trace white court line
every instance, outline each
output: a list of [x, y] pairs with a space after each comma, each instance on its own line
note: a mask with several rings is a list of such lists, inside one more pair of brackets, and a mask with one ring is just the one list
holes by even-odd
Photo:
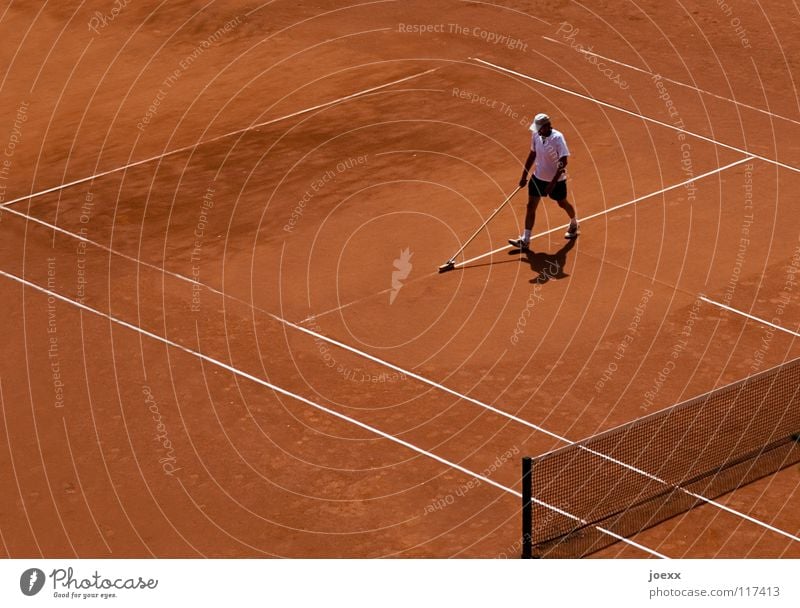
[[670, 129], [674, 131], [680, 132], [724, 148], [729, 149], [790, 170], [800, 173], [800, 168], [730, 145], [708, 137], [635, 112], [608, 102], [603, 101], [575, 91], [549, 83], [545, 81], [478, 58], [471, 57], [470, 59], [499, 71], [532, 81], [545, 86], [573, 95], [600, 105]]
[[[28, 215], [6, 207], [12, 204], [95, 179], [99, 177], [149, 162], [198, 147], [200, 145], [211, 142], [283, 120], [337, 103], [377, 90], [434, 72], [440, 68], [434, 68], [420, 73], [368, 89], [281, 117], [257, 124], [226, 134], [222, 135], [156, 156], [100, 173], [39, 192], [6, 202], [0, 205], [0, 210], [9, 212], [48, 227], [58, 232], [96, 246], [111, 253], [152, 268], [169, 275], [186, 281], [190, 283], [202, 285], [206, 288], [225, 297], [236, 300], [260, 311], [283, 323], [287, 324], [299, 330], [316, 335], [320, 338], [350, 350], [368, 358], [373, 358], [369, 355], [361, 352], [321, 335], [291, 323], [266, 311], [254, 307], [251, 303], [227, 295], [220, 291], [177, 273], [172, 272], [158, 266], [144, 262], [132, 257], [118, 252], [90, 240]], [[281, 392], [298, 399], [333, 415], [347, 420], [379, 434], [384, 435], [382, 432], [357, 421], [316, 404], [256, 378], [211, 358], [181, 346], [166, 339], [129, 324], [54, 293], [0, 270], [0, 274], [18, 281], [80, 307], [105, 317], [112, 321], [140, 332], [144, 334], [204, 359], [214, 364], [222, 366], [234, 373], [238, 373], [254, 381], [268, 386], [277, 392]], [[461, 398], [479, 405], [522, 424], [535, 428], [541, 432], [550, 435], [570, 444], [574, 443], [570, 441], [524, 420], [466, 396], [453, 391], [442, 385], [437, 384], [411, 372], [403, 370], [387, 362], [376, 359], [375, 360], [382, 364], [402, 371], [407, 374]], [[386, 435], [386, 437], [429, 456], [457, 469], [482, 479], [483, 478], [455, 464], [423, 451], [399, 439]], [[666, 124], [631, 112], [627, 110], [586, 97], [591, 100], [602, 105], [606, 105], [649, 121], [664, 125], [680, 131], [681, 130]], [[781, 165], [782, 163], [756, 155], [752, 155], [709, 173], [715, 173], [729, 167], [754, 158], [758, 158]], [[602, 528], [594, 526], [599, 530], [610, 535], [663, 558], [664, 556], [648, 550], [628, 540]], [[780, 530], [736, 512], [721, 505], [716, 505], [722, 508], [782, 534], [788, 534]], [[604, 211], [584, 219], [589, 219], [628, 205], [659, 193], [654, 193]], [[537, 79], [497, 66], [479, 59], [472, 59], [504, 71], [510, 72], [529, 79], [539, 82]], [[702, 174], [684, 183], [671, 186], [663, 191], [675, 188], [703, 177], [709, 174]], [[491, 485], [518, 495], [516, 492], [489, 480], [485, 479]], [[648, 474], [622, 462], [617, 463], [647, 476]], [[713, 504], [717, 504], [699, 495], [694, 495], [686, 490], [679, 488], [700, 499]], [[738, 150], [732, 147], [709, 139], [712, 143]], [[556, 511], [559, 511], [555, 507], [534, 501]], [[585, 524], [586, 522], [568, 514], [564, 514]], [[560, 89], [583, 97], [583, 95], [564, 89]], [[561, 88], [547, 83], [543, 83], [558, 89]], [[541, 234], [545, 234], [561, 228], [557, 228]], [[702, 139], [708, 139], [699, 135], [695, 135]], [[607, 459], [613, 460], [606, 456], [598, 454]], [[692, 136], [692, 132], [684, 131]], [[800, 540], [793, 536], [794, 540]], [[793, 170], [795, 168], [786, 166]], [[500, 251], [508, 247], [503, 247]]]
[[[400, 367], [324, 335], [291, 322], [239, 298], [228, 295], [217, 289], [180, 274], [137, 259], [60, 228], [54, 226], [15, 210], [0, 208], [0, 210], [14, 214], [51, 228], [63, 234], [96, 246], [112, 254], [153, 269], [188, 283], [199, 285], [214, 293], [245, 305], [252, 309], [262, 313], [281, 323], [379, 364], [412, 377], [421, 382], [518, 423], [568, 444], [575, 445], [572, 441], [518, 417], [449, 388], [413, 372]], [[735, 514], [746, 520], [793, 539], [800, 540], [786, 532], [724, 506], [706, 498], [694, 494], [687, 490], [680, 488], [684, 492], [708, 503]], [[625, 463], [604, 455], [600, 455], [604, 458], [632, 471], [651, 477], [666, 485], [671, 485], [647, 473]], [[592, 452], [588, 448], [582, 447], [586, 450]], [[431, 276], [438, 276], [432, 272]], [[548, 505], [546, 507], [556, 509]]]
[[774, 526], [728, 507], [682, 487], [672, 484], [636, 467], [575, 442], [518, 417], [473, 398], [459, 393], [443, 385], [417, 374], [319, 333], [292, 323], [274, 315], [267, 313], [273, 318], [286, 325], [343, 349], [418, 380], [433, 387], [472, 403], [508, 419], [533, 429], [606, 460], [661, 484], [681, 491], [694, 498], [726, 511], [745, 520], [800, 543], [800, 538]]
[[[767, 110], [738, 101], [697, 87], [680, 81], [674, 80], [661, 74], [656, 74], [645, 69], [632, 65], [583, 49], [575, 49], [577, 52], [593, 56], [650, 76], [658, 76], [663, 80], [730, 103], [782, 120], [800, 125], [800, 121], [771, 112]], [[545, 36], [541, 37], [548, 41], [569, 48], [573, 48], [561, 41]]]
[[[495, 481], [383, 431], [296, 394], [223, 362], [173, 341], [64, 296], [20, 277], [0, 270], [0, 275], [40, 292], [152, 339], [179, 350], [285, 396], [301, 402], [329, 415], [352, 424], [390, 441], [495, 487], [518, 498], [522, 498], [522, 494]], [[668, 559], [667, 557], [642, 545], [600, 527], [594, 526], [598, 530], [657, 557]], [[584, 520], [538, 500], [532, 501], [584, 525], [592, 525]]]
[[285, 120], [358, 97], [435, 72], [440, 68], [437, 67], [377, 86], [373, 87], [280, 117], [256, 124], [205, 140], [166, 152], [162, 154], [134, 162], [115, 168], [69, 182], [2, 203], [1, 208], [10, 205], [64, 189], [121, 171], [162, 159], [169, 156], [192, 150], [200, 146]]
[[[620, 204], [583, 218], [579, 221], [584, 222], [636, 203], [651, 197], [692, 183], [698, 180], [722, 171], [755, 158], [751, 155], [727, 165], [693, 177], [684, 181], [670, 186], [656, 192], [641, 196], [625, 203]], [[361, 299], [352, 301], [334, 308], [308, 316], [299, 322], [303, 323], [318, 318], [333, 312], [338, 311], [361, 302], [365, 299], [389, 292], [391, 287]], [[508, 249], [509, 245], [507, 244], [501, 247], [455, 264], [453, 268], [462, 268], [473, 262], [493, 255]], [[552, 229], [533, 235], [532, 239], [538, 238], [566, 228], [569, 224], [563, 224]], [[429, 276], [437, 276], [436, 272], [419, 278], [415, 280]], [[674, 286], [669, 285], [673, 289], [678, 289]]]
[[766, 325], [794, 336], [800, 337], [800, 333], [775, 324], [763, 319], [737, 309], [713, 300], [701, 294], [700, 294], [699, 299], [716, 306], [734, 313], [740, 315], [764, 325]]
[[[580, 219], [581, 224], [587, 221], [607, 214], [611, 212], [628, 206], [649, 198], [692, 183], [698, 180], [723, 171], [738, 165], [754, 159], [754, 156], [748, 156], [729, 164], [696, 176], [654, 192], [638, 197], [630, 201], [608, 208], [604, 210]], [[509, 245], [504, 246], [456, 264], [455, 268], [462, 267], [470, 263], [495, 254], [508, 249]], [[569, 224], [565, 224], [531, 236], [532, 239], [540, 237], [566, 228]]]

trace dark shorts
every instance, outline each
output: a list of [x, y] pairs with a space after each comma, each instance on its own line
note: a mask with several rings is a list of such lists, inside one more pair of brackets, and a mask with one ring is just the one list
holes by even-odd
[[[549, 183], [532, 176], [528, 184], [528, 191], [530, 196], [543, 197]], [[549, 196], [549, 198], [558, 201], [563, 200], [567, 198], [567, 189], [566, 180], [557, 182]]]

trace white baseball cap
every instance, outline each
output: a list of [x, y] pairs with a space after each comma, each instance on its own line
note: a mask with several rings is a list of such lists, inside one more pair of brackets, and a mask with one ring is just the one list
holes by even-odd
[[530, 130], [536, 132], [545, 124], [550, 122], [549, 116], [543, 113], [538, 113], [535, 117], [534, 121], [530, 127]]

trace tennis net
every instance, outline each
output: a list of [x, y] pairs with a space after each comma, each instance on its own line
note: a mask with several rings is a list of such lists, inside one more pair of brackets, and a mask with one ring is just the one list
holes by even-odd
[[625, 538], [800, 460], [800, 358], [533, 459], [523, 459], [523, 557], [573, 558], [586, 556], [617, 542], [616, 534]]

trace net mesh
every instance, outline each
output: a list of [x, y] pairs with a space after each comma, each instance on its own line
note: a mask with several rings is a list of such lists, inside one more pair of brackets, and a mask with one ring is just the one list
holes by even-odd
[[702, 498], [712, 499], [800, 460], [800, 358], [790, 362], [537, 458], [530, 479], [533, 502], [531, 540], [534, 557], [583, 557], [618, 541], [599, 528], [627, 537], [705, 502]]

